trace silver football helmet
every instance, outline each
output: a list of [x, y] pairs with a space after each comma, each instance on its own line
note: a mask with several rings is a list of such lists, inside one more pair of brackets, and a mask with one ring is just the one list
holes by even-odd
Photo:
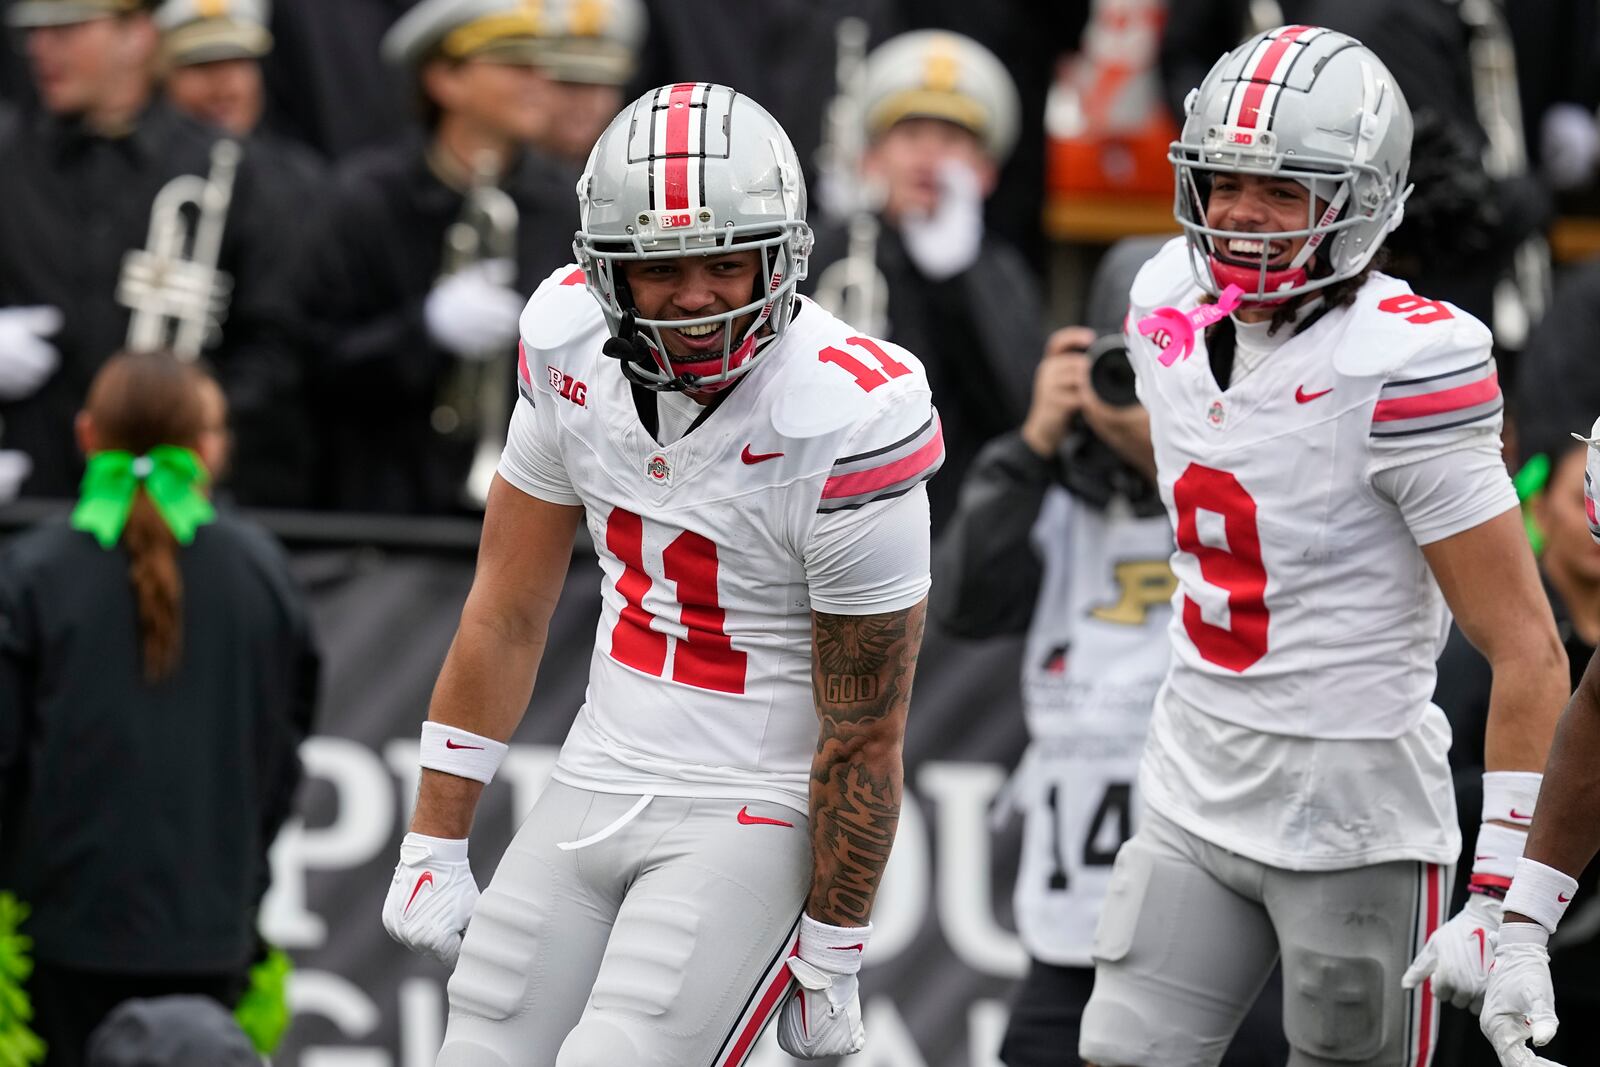
[[[653, 389], [715, 390], [747, 372], [789, 326], [798, 282], [805, 277], [813, 236], [805, 220], [807, 203], [802, 169], [790, 140], [776, 120], [756, 102], [723, 85], [682, 83], [652, 90], [624, 109], [599, 137], [578, 185], [581, 224], [573, 246], [590, 291], [599, 301], [612, 336], [644, 344], [649, 358], [623, 361], [624, 371], [637, 383]], [[638, 317], [621, 267], [624, 262], [727, 253], [758, 249], [763, 273], [748, 302], [729, 311], [692, 319], [666, 320]], [[690, 360], [670, 357], [660, 331], [713, 324], [725, 325], [722, 351]], [[733, 323], [752, 312], [755, 316], [739, 338], [733, 337]]]
[[[1195, 279], [1213, 295], [1232, 283], [1244, 289], [1244, 300], [1274, 304], [1359, 274], [1403, 216], [1413, 125], [1405, 98], [1385, 65], [1355, 38], [1323, 28], [1296, 25], [1267, 30], [1222, 56], [1186, 101], [1184, 126], [1168, 155], [1176, 174], [1175, 215], [1186, 235]], [[1283, 232], [1240, 234], [1207, 225], [1206, 204], [1212, 176], [1219, 171], [1295, 179], [1311, 192], [1305, 226]], [[1228, 240], [1243, 236], [1259, 242], [1307, 240], [1288, 264], [1273, 267], [1265, 254], [1245, 260], [1228, 255]]]

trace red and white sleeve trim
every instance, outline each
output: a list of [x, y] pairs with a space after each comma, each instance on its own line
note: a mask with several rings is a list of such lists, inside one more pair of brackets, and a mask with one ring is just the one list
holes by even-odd
[[906, 437], [880, 448], [839, 459], [834, 465], [822, 490], [818, 511], [824, 513], [858, 508], [870, 502], [902, 495], [935, 474], [944, 461], [945, 453], [940, 422], [936, 412], [931, 412], [927, 422]]

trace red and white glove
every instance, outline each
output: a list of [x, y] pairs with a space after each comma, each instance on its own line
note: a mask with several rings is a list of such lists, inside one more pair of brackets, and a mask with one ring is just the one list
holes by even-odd
[[863, 952], [873, 927], [834, 927], [802, 914], [797, 952], [786, 961], [796, 983], [783, 1007], [778, 1023], [778, 1043], [786, 1053], [802, 1060], [852, 1054], [863, 1049], [865, 1042], [857, 979]]
[[1431, 977], [1433, 994], [1441, 1001], [1476, 1012], [1482, 1006], [1484, 990], [1494, 958], [1503, 911], [1503, 903], [1489, 896], [1473, 893], [1460, 911], [1432, 934], [1402, 978], [1403, 987], [1410, 990]]
[[1554, 1062], [1537, 1056], [1526, 1044], [1530, 1039], [1535, 1046], [1546, 1045], [1559, 1028], [1549, 966], [1548, 933], [1540, 924], [1516, 922], [1501, 926], [1499, 943], [1488, 980], [1479, 1026], [1491, 1043], [1503, 1067], [1561, 1067]]
[[409, 832], [402, 841], [400, 856], [383, 907], [383, 925], [392, 938], [412, 950], [453, 967], [457, 959], [465, 931], [480, 894], [467, 861], [467, 839], [443, 839]]

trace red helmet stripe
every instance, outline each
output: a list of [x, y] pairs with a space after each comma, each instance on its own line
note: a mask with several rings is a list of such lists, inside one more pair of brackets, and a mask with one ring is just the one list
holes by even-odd
[[665, 185], [664, 210], [680, 210], [689, 208], [689, 148], [691, 117], [691, 99], [696, 87], [695, 83], [677, 83], [672, 88], [667, 106], [665, 152]]
[[1302, 35], [1311, 31], [1312, 27], [1297, 25], [1286, 28], [1273, 39], [1250, 76], [1250, 82], [1240, 106], [1237, 125], [1252, 129], [1257, 125], [1264, 96], [1278, 66], [1293, 43]]

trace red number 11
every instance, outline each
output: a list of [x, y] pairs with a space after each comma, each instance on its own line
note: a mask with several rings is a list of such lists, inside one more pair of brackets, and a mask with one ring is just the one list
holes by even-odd
[[882, 367], [882, 371], [874, 369], [853, 355], [838, 348], [829, 346], [821, 350], [818, 355], [820, 361], [837, 365], [853, 375], [857, 384], [865, 391], [869, 392], [891, 379], [910, 373], [910, 369], [892, 357], [878, 344], [870, 338], [852, 336], [846, 339], [847, 343], [863, 348], [874, 357]]
[[[738, 694], [744, 693], [748, 654], [733, 648], [725, 629], [725, 611], [718, 605], [718, 557], [715, 543], [693, 531], [683, 531], [662, 551], [663, 576], [675, 586], [685, 638], [678, 640], [672, 668], [672, 680], [699, 688]], [[643, 558], [643, 519], [619, 507], [610, 514], [606, 530], [606, 547], [625, 567], [615, 586], [625, 601], [612, 632], [611, 656], [622, 664], [659, 678], [664, 673], [667, 650], [667, 635], [651, 628], [652, 616], [641, 603], [655, 581], [645, 569]]]

